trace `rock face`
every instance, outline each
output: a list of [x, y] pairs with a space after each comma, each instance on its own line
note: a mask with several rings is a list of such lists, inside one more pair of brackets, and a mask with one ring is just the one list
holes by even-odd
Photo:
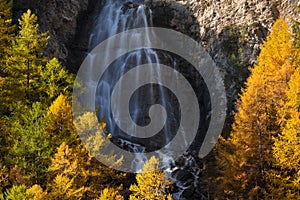
[[[145, 0], [145, 4], [153, 9], [154, 25], [168, 27], [185, 33], [192, 37], [203, 44], [211, 54], [216, 61], [224, 65], [223, 70], [227, 69], [230, 61], [241, 63], [234, 63], [246, 65], [255, 63], [255, 59], [259, 51], [259, 45], [266, 36], [274, 21], [280, 14], [289, 17], [294, 13], [292, 1], [266, 0], [259, 1], [255, 0], [152, 0]], [[104, 1], [82, 0], [52, 0], [30, 1], [15, 0], [13, 9], [15, 21], [19, 18], [21, 14], [30, 8], [38, 15], [41, 29], [41, 31], [49, 31], [51, 38], [49, 42], [49, 53], [55, 53], [68, 67], [77, 69], [80, 65], [82, 60], [78, 60], [78, 56], [83, 60], [88, 43], [88, 35], [93, 25], [94, 16], [99, 12]], [[136, 4], [128, 3], [129, 6]]]
[[[291, 16], [295, 16], [294, 4], [289, 1], [276, 1], [264, 0], [260, 1], [254, 0], [158, 0], [150, 0], [145, 3], [153, 10], [154, 21], [154, 25], [171, 28], [184, 33], [192, 37], [203, 45], [210, 54], [224, 75], [225, 84], [228, 100], [228, 116], [235, 109], [234, 104], [236, 98], [245, 80], [249, 73], [247, 68], [252, 66], [256, 63], [256, 59], [260, 51], [260, 45], [267, 35], [276, 19], [282, 14], [288, 21]], [[228, 117], [228, 124], [229, 125], [232, 118]]]
[[[184, 33], [192, 37], [199, 42], [205, 47], [217, 64], [224, 75], [227, 92], [229, 115], [234, 108], [234, 101], [248, 74], [248, 67], [256, 63], [256, 58], [259, 53], [259, 46], [266, 36], [275, 20], [281, 15], [285, 16], [288, 20], [292, 16], [296, 16], [293, 1], [283, 0], [263, 0], [259, 1], [255, 0], [145, 0], [144, 4], [150, 7], [153, 11], [153, 20], [154, 26], [168, 27]], [[29, 8], [38, 15], [41, 29], [41, 31], [49, 31], [51, 38], [49, 42], [48, 54], [55, 54], [72, 72], [76, 72], [87, 53], [89, 34], [91, 32], [95, 18], [100, 10], [104, 1], [82, 0], [52, 0], [28, 1], [16, 0], [14, 3], [14, 14], [16, 19], [25, 11]], [[128, 6], [133, 6], [136, 4], [129, 2]]]
[[80, 63], [81, 61], [77, 61], [77, 53], [74, 54], [74, 48], [78, 48], [84, 56], [83, 50], [81, 50], [86, 48], [85, 40], [78, 39], [78, 35], [83, 35], [82, 26], [87, 26], [89, 25], [87, 16], [89, 16], [89, 13], [93, 11], [95, 7], [95, 1], [83, 0], [51, 0], [31, 1], [27, 1], [18, 0], [14, 1], [13, 10], [15, 22], [27, 9], [31, 9], [38, 17], [40, 28], [42, 32], [47, 31], [49, 32], [50, 38], [48, 48], [46, 53], [55, 55], [68, 66], [71, 70], [75, 72], [70, 66], [74, 64], [74, 61], [68, 62], [68, 61], [73, 59]]

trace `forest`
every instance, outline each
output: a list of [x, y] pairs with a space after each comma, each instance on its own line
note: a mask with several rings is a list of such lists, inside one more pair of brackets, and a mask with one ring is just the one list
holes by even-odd
[[[12, 23], [12, 1], [0, 0], [0, 151], [0, 199], [15, 200], [42, 200], [46, 199], [69, 200], [77, 199], [118, 200], [131, 199], [158, 200], [173, 199], [174, 185], [167, 172], [159, 169], [159, 159], [155, 157], [146, 162], [141, 173], [134, 174], [117, 171], [102, 164], [85, 148], [77, 134], [75, 126], [88, 130], [95, 126], [99, 127], [102, 131], [97, 133], [98, 149], [101, 155], [101, 148], [106, 145], [104, 138], [111, 139], [105, 128], [105, 122], [92, 120], [88, 113], [82, 115], [78, 120], [74, 121], [72, 113], [72, 91], [75, 75], [68, 71], [55, 55], [44, 55], [50, 34], [40, 31], [37, 16], [30, 10], [22, 14], [17, 23]], [[234, 114], [234, 120], [229, 134], [220, 138], [212, 153], [214, 158], [213, 163], [205, 162], [201, 177], [203, 194], [208, 199], [300, 199], [300, 22], [295, 21], [288, 23], [283, 17], [279, 17], [273, 25], [269, 34], [260, 47], [261, 51], [254, 66], [249, 68], [250, 73], [236, 103], [237, 110]], [[106, 158], [113, 166], [122, 162], [122, 158], [112, 156]]]

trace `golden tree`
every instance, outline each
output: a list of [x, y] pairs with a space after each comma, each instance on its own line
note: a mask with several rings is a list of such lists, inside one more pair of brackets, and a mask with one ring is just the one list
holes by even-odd
[[87, 190], [87, 189], [84, 185], [86, 181], [88, 172], [83, 165], [85, 164], [79, 161], [85, 156], [76, 154], [66, 143], [63, 143], [58, 147], [57, 152], [52, 160], [52, 164], [50, 168], [51, 172], [49, 181], [53, 179], [53, 181], [49, 183], [49, 187], [50, 191], [49, 195], [51, 199], [81, 199], [83, 195]]
[[235, 115], [235, 121], [229, 138], [223, 142], [223, 149], [219, 150], [219, 155], [218, 159], [224, 167], [222, 181], [220, 185], [221, 190], [227, 197], [232, 198], [244, 199], [253, 198], [263, 198], [267, 192], [265, 175], [272, 166], [272, 137], [276, 137], [280, 131], [280, 127], [277, 122], [277, 112], [279, 107], [281, 107], [285, 99], [285, 91], [289, 79], [294, 70], [292, 59], [294, 51], [292, 36], [287, 23], [280, 17], [274, 24], [270, 33], [266, 40], [261, 47], [261, 52], [258, 58], [258, 64], [251, 71], [251, 76], [247, 79], [246, 86], [243, 90], [237, 105], [238, 111]]
[[100, 197], [96, 200], [124, 200], [124, 198], [119, 194], [122, 189], [122, 186], [121, 186], [117, 188], [106, 188], [103, 190], [102, 191]]
[[165, 173], [159, 169], [159, 164], [160, 164], [158, 159], [154, 157], [151, 157], [149, 161], [145, 163], [145, 164], [142, 170], [142, 173], [136, 175], [137, 184], [138, 185], [134, 184], [130, 186], [130, 190], [134, 194], [130, 195], [130, 200], [165, 200], [167, 197], [170, 198], [170, 195], [167, 194], [167, 190], [169, 187], [171, 183], [171, 181], [167, 179]]
[[77, 133], [73, 124], [73, 121], [72, 108], [67, 99], [63, 94], [60, 94], [57, 98], [52, 104], [49, 108], [46, 117], [48, 120], [47, 132], [51, 138], [52, 144], [52, 148], [56, 149], [59, 145], [65, 142], [69, 145], [77, 140]]
[[287, 90], [287, 100], [284, 105], [280, 110], [281, 112], [281, 116], [279, 121], [283, 128], [282, 133], [276, 138], [274, 138], [274, 145], [273, 149], [276, 167], [279, 167], [280, 171], [276, 173], [276, 176], [272, 176], [273, 183], [271, 189], [271, 194], [278, 197], [288, 199], [297, 199], [300, 194], [300, 162], [299, 164], [300, 156], [300, 90], [300, 68], [298, 67], [292, 76], [289, 82], [289, 87]]
[[[65, 198], [67, 195], [69, 199], [79, 199], [83, 198], [90, 199], [95, 199], [99, 197], [103, 189], [110, 187], [114, 187], [115, 184], [120, 182], [122, 175], [111, 168], [105, 166], [97, 160], [94, 156], [102, 156], [108, 161], [106, 162], [112, 164], [109, 166], [120, 165], [122, 161], [122, 158], [118, 159], [113, 155], [108, 155], [102, 154], [102, 148], [104, 148], [107, 143], [105, 143], [105, 136], [102, 128], [104, 127], [103, 122], [99, 123], [96, 117], [90, 113], [86, 113], [76, 119], [75, 123], [76, 127], [84, 133], [88, 134], [87, 140], [82, 139], [89, 148], [89, 149], [93, 154], [90, 153], [78, 140], [74, 140], [72, 143], [68, 144], [64, 142], [58, 147], [57, 152], [52, 160], [52, 166], [51, 164], [48, 180], [49, 196], [54, 199]], [[58, 100], [63, 98], [61, 95]], [[54, 112], [55, 108], [50, 110]], [[67, 186], [69, 190], [65, 190]]]

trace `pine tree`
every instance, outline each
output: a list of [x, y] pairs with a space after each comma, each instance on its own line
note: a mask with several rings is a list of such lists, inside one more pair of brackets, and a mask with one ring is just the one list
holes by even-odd
[[48, 39], [49, 38], [47, 33], [39, 33], [39, 26], [37, 23], [37, 17], [29, 10], [25, 13], [24, 13], [19, 21], [19, 33], [13, 43], [11, 51], [10, 57], [7, 58], [7, 63], [5, 71], [7, 74], [5, 81], [8, 101], [13, 102], [23, 102], [29, 104], [33, 102], [38, 100], [38, 94], [42, 91], [39, 91], [41, 82], [41, 75], [42, 65], [45, 65], [46, 59], [43, 54], [43, 52], [46, 47]]
[[258, 58], [258, 65], [251, 70], [251, 75], [247, 80], [245, 89], [243, 89], [239, 102], [237, 103], [238, 111], [235, 115], [235, 120], [230, 137], [220, 145], [224, 148], [219, 149], [219, 164], [224, 166], [222, 180], [220, 186], [220, 193], [224, 193], [229, 198], [243, 199], [256, 198], [263, 198], [267, 192], [265, 175], [272, 166], [272, 137], [276, 137], [280, 131], [280, 127], [277, 123], [277, 109], [281, 107], [285, 97], [285, 91], [289, 79], [294, 70], [294, 67], [291, 60], [294, 51], [292, 39], [292, 35], [286, 22], [280, 17], [273, 26], [271, 32], [261, 47], [261, 52]]
[[142, 170], [142, 173], [136, 175], [137, 184], [138, 185], [134, 184], [130, 186], [130, 190], [134, 194], [130, 195], [130, 200], [142, 200], [147, 199], [164, 200], [168, 197], [167, 190], [171, 184], [170, 180], [167, 180], [165, 173], [159, 169], [159, 161], [156, 157], [151, 157], [149, 161], [145, 163], [145, 164]]

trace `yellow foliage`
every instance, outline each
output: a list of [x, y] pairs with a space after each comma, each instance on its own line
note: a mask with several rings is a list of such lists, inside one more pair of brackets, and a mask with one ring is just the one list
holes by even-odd
[[32, 200], [43, 200], [47, 198], [47, 192], [44, 192], [42, 188], [41, 187], [41, 186], [34, 184], [36, 185], [34, 185], [30, 188], [26, 190], [26, 194], [27, 193], [32, 196], [33, 196]]
[[50, 199], [61, 200], [76, 200], [81, 199], [84, 193], [87, 189], [84, 187], [80, 187], [78, 188], [74, 182], [74, 178], [68, 178], [67, 176], [61, 175], [57, 175], [51, 188]]
[[66, 142], [69, 144], [73, 142], [77, 139], [77, 134], [74, 127], [73, 123], [72, 108], [67, 99], [64, 95], [60, 94], [57, 98], [52, 104], [49, 108], [46, 118], [49, 120], [47, 130], [48, 133], [51, 137], [55, 144], [52, 144], [56, 147], [62, 143], [62, 142]]
[[108, 166], [113, 167], [117, 167], [121, 165], [123, 159], [122, 157], [118, 158], [117, 157], [114, 152], [103, 151], [103, 150], [110, 142], [109, 140], [111, 136], [108, 133], [107, 137], [104, 132], [105, 124], [103, 121], [99, 122], [97, 118], [94, 113], [90, 112], [88, 112], [76, 118], [75, 122], [74, 123], [76, 127], [76, 128], [81, 135], [80, 136], [81, 139], [87, 147], [89, 151], [92, 155], [93, 156], [97, 158], [101, 158], [101, 161], [105, 163]]
[[142, 170], [142, 173], [136, 175], [137, 184], [138, 185], [134, 184], [130, 186], [130, 190], [134, 194], [130, 195], [130, 200], [164, 200], [169, 196], [170, 199], [170, 195], [167, 194], [167, 190], [170, 186], [171, 185], [171, 181], [167, 179], [165, 173], [159, 169], [159, 164], [160, 164], [158, 159], [154, 157], [151, 157], [149, 161], [145, 163], [145, 164]]
[[96, 200], [124, 200], [124, 198], [118, 193], [122, 190], [122, 186], [121, 186], [117, 188], [106, 188], [103, 190], [102, 191], [100, 197]]
[[274, 157], [276, 160], [276, 164], [280, 169], [282, 173], [277, 173], [277, 176], [272, 179], [277, 179], [276, 181], [280, 183], [281, 187], [279, 189], [283, 190], [282, 196], [288, 199], [295, 199], [299, 195], [300, 187], [300, 162], [299, 164], [300, 156], [300, 94], [300, 68], [298, 67], [292, 76], [289, 82], [289, 87], [286, 92], [287, 96], [287, 100], [281, 110], [283, 116], [279, 119], [283, 128], [282, 132], [278, 138], [274, 138], [274, 148], [273, 146]]
[[70, 149], [66, 143], [63, 143], [58, 147], [57, 152], [52, 160], [52, 164], [50, 168], [52, 172], [56, 172], [56, 170], [60, 174], [71, 176], [75, 176], [78, 172], [78, 161], [75, 156], [74, 152]]
[[258, 58], [258, 64], [251, 70], [251, 74], [247, 81], [237, 104], [238, 110], [235, 116], [231, 134], [229, 138], [223, 141], [223, 145], [224, 149], [219, 150], [219, 154], [220, 158], [218, 158], [226, 168], [220, 187], [222, 191], [226, 191], [233, 196], [229, 196], [229, 198], [245, 199], [250, 198], [263, 198], [267, 190], [266, 186], [265, 173], [271, 168], [270, 164], [272, 161], [272, 136], [276, 136], [281, 130], [277, 122], [278, 110], [283, 104], [286, 98], [285, 90], [291, 75], [295, 69], [293, 62], [293, 54], [295, 50], [293, 45], [292, 34], [286, 21], [281, 17], [275, 22], [269, 35], [261, 47], [261, 52]]

